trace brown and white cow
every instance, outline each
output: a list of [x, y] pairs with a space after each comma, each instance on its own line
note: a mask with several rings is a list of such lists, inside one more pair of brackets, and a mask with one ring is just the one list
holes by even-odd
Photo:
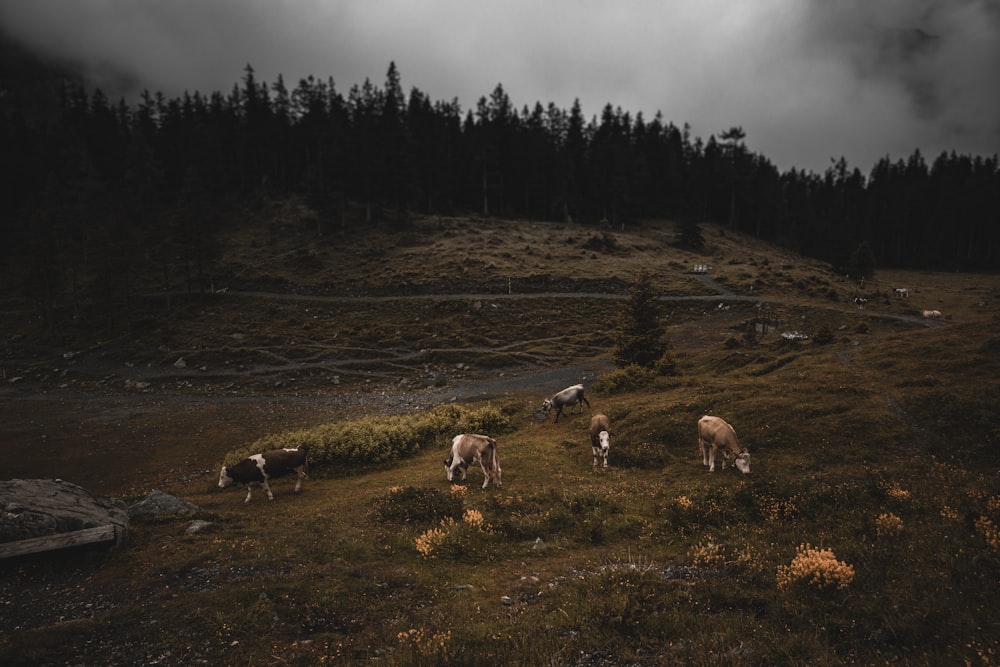
[[252, 485], [259, 485], [266, 491], [269, 500], [275, 499], [267, 481], [295, 472], [298, 478], [294, 491], [300, 493], [302, 486], [302, 481], [308, 478], [306, 473], [307, 463], [307, 445], [301, 445], [295, 449], [288, 448], [268, 451], [251, 456], [232, 466], [223, 466], [220, 474], [219, 487], [224, 488], [234, 484], [246, 484], [248, 492], [244, 502], [251, 501]]
[[474, 434], [460, 434], [453, 438], [450, 458], [444, 461], [448, 481], [455, 481], [456, 470], [461, 470], [461, 480], [465, 480], [468, 467], [472, 464], [479, 463], [483, 471], [485, 479], [482, 488], [486, 489], [492, 478], [495, 487], [502, 487], [501, 470], [497, 453], [497, 444], [495, 439], [484, 435]]
[[747, 449], [741, 445], [733, 427], [724, 420], [718, 417], [705, 415], [698, 420], [698, 437], [700, 449], [703, 459], [703, 464], [709, 466], [709, 471], [714, 473], [716, 454], [721, 452], [722, 458], [722, 466], [724, 470], [728, 459], [734, 458], [735, 467], [745, 474], [750, 472], [750, 455]]
[[584, 388], [582, 384], [577, 384], [562, 390], [553, 396], [544, 400], [540, 409], [540, 413], [544, 413], [546, 418], [552, 408], [556, 408], [555, 421], [557, 424], [559, 418], [563, 413], [564, 408], [579, 405], [578, 414], [582, 414], [583, 406], [585, 402], [589, 410], [591, 406], [589, 402], [584, 395]]
[[608, 459], [610, 440], [610, 421], [606, 415], [600, 413], [592, 416], [589, 426], [589, 434], [593, 452], [593, 466], [597, 467], [599, 460], [603, 460], [603, 467], [608, 468]]

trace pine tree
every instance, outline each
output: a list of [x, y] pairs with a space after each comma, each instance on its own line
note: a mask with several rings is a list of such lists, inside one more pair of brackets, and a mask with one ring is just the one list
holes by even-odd
[[852, 253], [849, 260], [848, 271], [851, 276], [859, 278], [870, 278], [874, 276], [876, 260], [875, 256], [870, 246], [867, 241], [862, 241]]
[[616, 335], [616, 344], [612, 354], [612, 361], [619, 367], [636, 365], [647, 368], [659, 367], [667, 356], [668, 346], [665, 336], [665, 331], [659, 320], [659, 310], [656, 303], [656, 297], [649, 274], [643, 274], [628, 291], [629, 296]]

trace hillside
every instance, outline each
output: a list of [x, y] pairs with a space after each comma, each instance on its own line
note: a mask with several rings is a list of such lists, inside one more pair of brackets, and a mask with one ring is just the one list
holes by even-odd
[[[705, 252], [679, 250], [673, 223], [651, 221], [629, 228], [458, 218], [418, 218], [408, 230], [317, 231], [316, 212], [290, 200], [255, 214], [217, 243], [221, 252], [207, 269], [214, 294], [186, 294], [176, 283], [148, 294], [132, 316], [131, 334], [107, 338], [83, 328], [47, 333], [21, 311], [5, 316], [2, 407], [5, 477], [61, 477], [103, 495], [134, 499], [156, 487], [200, 505], [213, 530], [185, 536], [185, 519], [137, 522], [133, 543], [118, 553], [89, 552], [15, 562], [0, 572], [0, 659], [6, 664], [61, 664], [68, 660], [115, 664], [483, 664], [634, 665], [927, 664], [996, 664], [995, 581], [1000, 573], [997, 426], [1000, 279], [992, 275], [879, 271], [862, 285], [822, 264], [715, 225], [704, 225]], [[441, 465], [448, 438], [424, 443], [405, 459], [377, 467], [318, 462], [299, 497], [287, 479], [273, 483], [276, 501], [214, 487], [222, 460], [266, 437], [308, 437], [312, 426], [344, 424], [345, 432], [406, 430], [405, 421], [448, 404], [493, 409], [510, 422], [498, 436], [504, 488], [480, 490], [481, 472], [471, 466], [467, 483], [450, 488]], [[657, 376], [616, 372], [608, 359], [628, 289], [643, 272], [653, 277], [677, 373]], [[546, 395], [580, 380], [614, 427], [609, 471], [592, 471], [585, 415], [538, 423], [531, 413]], [[753, 455], [752, 474], [704, 470], [695, 441], [694, 421], [707, 412], [730, 420]], [[943, 312], [939, 321], [921, 317], [925, 308]], [[756, 318], [765, 330], [751, 335], [746, 324]], [[912, 290], [908, 300], [893, 296], [895, 286]]]

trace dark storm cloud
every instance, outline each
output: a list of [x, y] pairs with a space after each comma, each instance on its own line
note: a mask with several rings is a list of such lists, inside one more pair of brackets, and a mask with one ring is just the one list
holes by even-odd
[[406, 89], [415, 86], [435, 99], [458, 99], [466, 110], [501, 83], [516, 106], [553, 102], [566, 109], [579, 97], [588, 118], [608, 103], [649, 118], [658, 111], [676, 124], [691, 123], [693, 134], [706, 138], [739, 124], [747, 133], [747, 144], [785, 169], [796, 166], [822, 171], [839, 155], [866, 171], [880, 157], [905, 158], [917, 147], [930, 159], [942, 150], [988, 155], [1000, 151], [1000, 88], [993, 82], [1000, 67], [1000, 11], [995, 0], [627, 0], [514, 0], [488, 4], [454, 0], [15, 0], [0, 5], [0, 24], [27, 45], [75, 63], [108, 93], [133, 95], [144, 88], [174, 96], [188, 90], [228, 92], [251, 63], [259, 80], [274, 82], [280, 73], [290, 89], [304, 76], [333, 77], [342, 93], [367, 78], [381, 85], [390, 61], [397, 63]]

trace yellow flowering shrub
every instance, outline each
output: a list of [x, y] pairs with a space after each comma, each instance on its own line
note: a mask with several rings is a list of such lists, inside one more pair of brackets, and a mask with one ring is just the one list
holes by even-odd
[[437, 656], [445, 663], [449, 662], [448, 652], [452, 637], [451, 631], [431, 633], [423, 628], [416, 629], [412, 628], [406, 631], [399, 632], [396, 637], [401, 646], [413, 649], [417, 655], [428, 657]]
[[807, 543], [799, 546], [796, 555], [788, 566], [777, 566], [777, 584], [779, 589], [784, 590], [801, 581], [820, 589], [831, 587], [845, 588], [853, 582], [855, 574], [853, 566], [838, 560], [831, 549], [816, 548]]
[[445, 543], [448, 533], [446, 528], [439, 528], [435, 527], [426, 531], [416, 538], [415, 542], [417, 551], [426, 559], [433, 557], [433, 551]]
[[482, 514], [478, 510], [472, 509], [467, 509], [463, 516], [463, 522], [481, 531], [484, 530], [484, 519]]
[[783, 499], [764, 494], [755, 494], [754, 499], [760, 513], [767, 523], [781, 523], [789, 520], [795, 517], [798, 511], [798, 508], [793, 498]]
[[881, 537], [894, 537], [901, 533], [903, 529], [903, 522], [901, 518], [892, 513], [882, 513], [877, 517], [875, 522], [877, 535]]
[[724, 563], [725, 558], [721, 544], [715, 543], [711, 537], [693, 546], [689, 551], [689, 556], [693, 565], [707, 567], [714, 566], [718, 566]]
[[439, 526], [429, 529], [416, 538], [415, 543], [416, 549], [425, 559], [432, 558], [445, 546], [449, 547], [446, 551], [450, 553], [456, 549], [469, 548], [470, 540], [474, 540], [473, 536], [486, 534], [490, 533], [490, 528], [486, 523], [481, 512], [474, 509], [466, 509], [463, 515], [462, 522], [458, 523], [450, 517], [442, 520]]
[[957, 522], [960, 517], [958, 512], [955, 508], [945, 504], [940, 511], [940, 515], [943, 520], [950, 522]]
[[675, 502], [676, 506], [683, 510], [690, 510], [693, 506], [693, 502], [686, 495], [682, 495], [677, 498]]
[[901, 502], [908, 500], [910, 497], [910, 492], [902, 487], [896, 482], [883, 482], [879, 484], [886, 495], [892, 499]]
[[981, 516], [975, 523], [976, 530], [984, 537], [989, 548], [996, 553], [1000, 555], [1000, 530], [990, 519], [985, 516]]

